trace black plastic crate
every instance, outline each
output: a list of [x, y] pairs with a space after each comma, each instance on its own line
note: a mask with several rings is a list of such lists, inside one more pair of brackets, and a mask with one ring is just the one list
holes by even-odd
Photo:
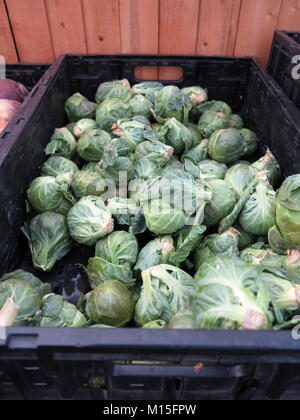
[[[300, 109], [300, 71], [299, 67], [300, 61], [300, 32], [275, 31], [273, 42], [270, 55], [267, 69], [269, 74], [271, 74], [276, 81], [282, 88], [295, 105]], [[297, 62], [293, 62], [293, 58], [298, 56]], [[293, 71], [299, 75], [295, 78]]]
[[[290, 332], [202, 331], [157, 330], [127, 329], [85, 329], [21, 328], [7, 328], [7, 338], [0, 342], [0, 398], [125, 399], [244, 399], [279, 398], [300, 378], [300, 341], [293, 340]], [[278, 159], [286, 175], [300, 172], [300, 113], [255, 58], [184, 56], [134, 56], [128, 55], [78, 56], [69, 55], [60, 57], [44, 76], [45, 82], [37, 92], [24, 117], [24, 123], [14, 132], [14, 136], [0, 147], [0, 274], [18, 267], [33, 271], [28, 247], [19, 231], [25, 216], [24, 196], [30, 182], [39, 174], [40, 166], [46, 159], [43, 150], [55, 128], [65, 125], [64, 101], [78, 90], [92, 100], [99, 83], [113, 79], [129, 78], [130, 83], [136, 83], [135, 70], [137, 66], [170, 66], [183, 67], [183, 76], [181, 80], [169, 82], [180, 86], [201, 85], [207, 87], [211, 98], [227, 101], [244, 119], [247, 126], [255, 131], [261, 139], [261, 154], [269, 147]], [[85, 275], [76, 265], [80, 257], [83, 264], [87, 262], [89, 250], [79, 247], [56, 266], [50, 274], [35, 273], [44, 280], [50, 282], [55, 293], [69, 286], [71, 298], [74, 281], [82, 287], [86, 286]]]
[[6, 64], [6, 78], [14, 80], [21, 83], [30, 91], [32, 90], [46, 72], [50, 66], [50, 64], [29, 64], [17, 63], [15, 64]]

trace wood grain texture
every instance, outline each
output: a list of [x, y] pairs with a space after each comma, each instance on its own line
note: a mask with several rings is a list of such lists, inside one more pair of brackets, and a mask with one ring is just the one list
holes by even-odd
[[[199, 12], [199, 0], [160, 0], [160, 11], [159, 34], [159, 54], [196, 54], [197, 32]], [[179, 78], [181, 73], [179, 69], [159, 69], [159, 78], [162, 80], [173, 79], [175, 80]]]
[[[120, 8], [121, 43], [121, 49], [122, 53], [147, 54], [157, 54], [158, 52], [159, 15], [159, 0], [119, 0]], [[146, 80], [149, 79], [157, 79], [158, 75], [157, 68], [149, 68], [145, 67], [137, 69], [136, 74], [137, 78]]]
[[265, 65], [268, 59], [275, 29], [277, 24], [279, 13], [281, 6], [281, 0], [265, 0], [261, 1], [251, 0], [242, 0], [241, 10], [235, 50], [235, 55], [239, 56], [248, 55], [258, 56]]
[[5, 59], [7, 63], [13, 63], [18, 62], [18, 59], [14, 44], [13, 37], [10, 26], [5, 7], [3, 0], [1, 0], [0, 3], [0, 53]]
[[50, 62], [54, 60], [54, 56], [48, 23], [44, 0], [32, 0], [28, 1], [12, 0], [6, 0], [9, 15], [20, 59], [23, 62]]
[[277, 29], [283, 30], [294, 31], [300, 31], [300, 0], [282, 0], [282, 2], [278, 20], [277, 25]]
[[200, 0], [200, 13], [198, 33], [197, 54], [208, 55], [233, 55], [234, 51], [241, 3], [241, 0]]
[[67, 53], [82, 54], [87, 52], [87, 49], [83, 19], [81, 0], [45, 0], [46, 9], [50, 28], [54, 52], [56, 59], [60, 54]]
[[119, 8], [119, 4], [118, 0], [82, 0], [83, 11], [88, 53], [98, 53], [109, 54], [120, 53], [121, 49], [120, 29]]

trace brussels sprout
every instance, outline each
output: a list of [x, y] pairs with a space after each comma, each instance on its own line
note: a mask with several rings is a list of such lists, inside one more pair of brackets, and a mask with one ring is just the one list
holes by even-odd
[[211, 202], [206, 205], [205, 210], [204, 224], [207, 226], [212, 226], [216, 225], [225, 217], [232, 212], [235, 206], [236, 202], [235, 194], [233, 190], [226, 182], [222, 180], [216, 179], [217, 180], [208, 181], [207, 184], [212, 190], [212, 197]]
[[97, 107], [96, 114], [96, 119], [97, 123], [101, 129], [111, 133], [112, 127], [114, 123], [121, 119], [126, 118], [131, 118], [132, 114], [132, 111], [128, 103], [123, 102], [119, 99], [115, 98], [108, 98], [102, 103]]
[[189, 123], [187, 127], [190, 132], [190, 133], [192, 137], [192, 143], [193, 141], [192, 147], [194, 147], [196, 146], [202, 142], [203, 138], [201, 134], [198, 130], [198, 128], [197, 124]]
[[228, 185], [233, 189], [237, 197], [237, 198], [241, 198], [249, 186], [255, 178], [256, 173], [255, 169], [248, 165], [243, 163], [239, 163], [229, 168], [225, 176], [225, 180]]
[[208, 97], [207, 92], [207, 90], [202, 88], [198, 86], [194, 86], [192, 87], [188, 87], [181, 89], [181, 92], [190, 99], [193, 105], [193, 107], [195, 107], [200, 104], [207, 101]]
[[29, 202], [32, 207], [36, 212], [41, 213], [49, 211], [56, 212], [67, 215], [69, 211], [73, 204], [75, 204], [75, 200], [72, 196], [68, 191], [68, 184], [59, 180], [59, 178], [55, 178], [47, 176], [36, 178], [31, 184], [27, 192], [27, 197]]
[[289, 248], [300, 249], [300, 175], [298, 174], [289, 177], [284, 181], [281, 187], [277, 192], [276, 197], [276, 226], [283, 239], [288, 244]]
[[254, 193], [250, 195], [239, 217], [239, 222], [243, 230], [254, 235], [259, 235], [263, 236], [268, 234], [269, 229], [275, 224], [275, 193], [272, 187], [264, 176], [258, 180], [259, 182]]
[[256, 135], [255, 133], [248, 129], [244, 128], [242, 128], [241, 130], [240, 128], [240, 133], [244, 139], [245, 142], [247, 146], [246, 155], [252, 155], [257, 151], [258, 145], [260, 141]]
[[94, 289], [103, 283], [112, 280], [118, 281], [126, 287], [129, 288], [134, 285], [133, 274], [131, 269], [128, 264], [120, 265], [114, 264], [102, 258], [98, 257], [94, 257], [89, 259], [88, 265], [86, 269], [86, 272], [89, 278], [89, 282], [92, 289]]
[[66, 217], [60, 214], [47, 212], [33, 218], [30, 224], [25, 224], [22, 230], [28, 241], [32, 256], [34, 266], [44, 271], [50, 271], [58, 260], [59, 261], [69, 253], [72, 247], [72, 243], [69, 232]]
[[137, 84], [132, 87], [134, 94], [140, 94], [142, 95], [153, 103], [154, 103], [155, 97], [155, 93], [159, 91], [164, 87], [162, 83], [158, 82], [154, 82], [149, 81], [151, 82], [144, 82]]
[[155, 163], [148, 159], [148, 157], [142, 157], [137, 160], [135, 164], [135, 170], [134, 177], [138, 180], [145, 180], [159, 176], [161, 172], [160, 168], [157, 167]]
[[273, 320], [273, 317], [269, 310], [270, 300], [266, 294], [262, 282], [257, 280], [260, 270], [258, 267], [245, 263], [237, 257], [219, 256], [212, 256], [207, 258], [196, 275], [195, 280], [195, 288], [192, 298], [192, 310], [195, 321], [198, 328], [221, 329], [234, 329], [261, 330], [271, 328]]
[[94, 119], [96, 110], [96, 104], [87, 100], [86, 98], [79, 93], [77, 93], [72, 96], [68, 98], [65, 104], [65, 111], [67, 115], [70, 122], [76, 122], [84, 118]]
[[95, 120], [86, 118], [84, 119], [82, 119], [77, 122], [76, 123], [73, 128], [73, 134], [76, 138], [80, 138], [87, 130], [95, 130], [99, 127], [98, 126]]
[[140, 252], [138, 256], [136, 265], [133, 269], [142, 271], [157, 265], [167, 263], [169, 262], [169, 258], [171, 254], [174, 249], [174, 245], [173, 240], [171, 236], [163, 236], [165, 237], [160, 237], [153, 240], [148, 243]]
[[82, 198], [70, 211], [68, 215], [68, 224], [71, 236], [74, 240], [81, 244], [85, 244], [91, 246], [95, 244], [97, 240], [112, 232], [114, 228], [114, 224], [111, 213], [100, 198], [96, 196], [88, 196]]
[[193, 178], [200, 178], [207, 182], [216, 179], [222, 179], [224, 180], [227, 169], [228, 169], [226, 165], [212, 160], [206, 160], [202, 161], [197, 165], [193, 164], [192, 160], [187, 159], [185, 162], [185, 171], [189, 173], [195, 177]]
[[138, 206], [134, 200], [125, 198], [116, 197], [108, 200], [107, 206], [120, 225], [128, 225], [130, 233], [135, 235], [144, 232], [147, 228], [145, 220], [143, 213], [142, 208]]
[[87, 172], [94, 172], [99, 174], [100, 172], [99, 162], [90, 162], [83, 166], [81, 170]]
[[92, 129], [87, 131], [79, 138], [77, 145], [77, 152], [80, 157], [86, 161], [91, 162], [99, 162], [103, 157], [104, 149], [106, 145], [110, 143], [111, 137], [107, 132], [99, 129]]
[[121, 100], [126, 102], [131, 98], [132, 94], [131, 88], [129, 83], [127, 79], [112, 81], [105, 82], [100, 84], [97, 90], [95, 99], [98, 104], [101, 104], [105, 100], [109, 98], [117, 98]]
[[239, 131], [233, 128], [229, 128], [227, 129], [219, 130], [214, 133], [209, 139], [208, 149], [208, 153], [211, 158], [219, 162], [227, 164], [232, 163], [239, 159], [239, 158], [245, 154], [247, 147], [245, 142], [242, 136]]
[[297, 250], [290, 250], [289, 252], [288, 250], [288, 255], [286, 261], [286, 267], [285, 271], [287, 278], [293, 281], [297, 284], [300, 284], [300, 252]]
[[79, 199], [86, 196], [102, 196], [107, 189], [106, 181], [102, 177], [101, 175], [96, 172], [79, 171], [74, 174], [71, 186], [75, 196]]
[[46, 283], [44, 283], [39, 279], [31, 273], [19, 269], [9, 273], [4, 274], [0, 279], [0, 282], [3, 281], [11, 279], [15, 279], [24, 280], [28, 281], [31, 285], [31, 286], [35, 288], [41, 297], [42, 297], [47, 294], [50, 293], [51, 288], [50, 284]]
[[113, 264], [118, 265], [123, 265], [128, 264], [130, 267], [136, 263], [138, 252], [138, 243], [135, 237], [131, 234], [125, 231], [115, 231], [107, 236], [107, 237], [97, 242], [96, 247], [95, 256], [106, 260]]
[[221, 129], [224, 129], [228, 127], [229, 119], [229, 118], [226, 114], [222, 112], [217, 112], [207, 111], [200, 117], [198, 125], [198, 129], [203, 136], [207, 138], [209, 138], [212, 134]]
[[263, 157], [256, 162], [252, 163], [252, 167], [259, 172], [268, 171], [268, 177], [269, 181], [273, 187], [276, 187], [280, 180], [281, 176], [281, 170], [279, 165], [277, 161], [271, 152], [268, 150], [264, 157]]
[[127, 142], [130, 150], [133, 153], [138, 145], [146, 140], [152, 140], [150, 141], [156, 140], [156, 137], [149, 122], [143, 122], [133, 118], [131, 119], [124, 119], [119, 121], [113, 125], [113, 134], [121, 138]]
[[8, 298], [12, 298], [14, 303], [18, 308], [18, 312], [14, 322], [14, 326], [20, 325], [24, 325], [33, 318], [36, 312], [40, 309], [41, 303], [41, 299], [37, 290], [26, 280], [15, 278], [11, 278], [0, 283], [0, 309], [3, 307]]
[[193, 318], [192, 312], [189, 310], [183, 310], [174, 315], [169, 324], [168, 328], [171, 329], [196, 329], [196, 325]]
[[163, 132], [162, 134], [162, 130], [163, 124], [155, 123], [151, 125], [154, 133], [157, 139], [163, 143], [165, 142]]
[[[233, 114], [231, 115], [230, 115], [228, 127], [238, 129], [236, 130], [240, 130], [243, 129], [244, 125], [242, 118], [238, 115], [237, 114]], [[251, 130], [246, 130], [249, 131]]]
[[137, 160], [144, 158], [156, 165], [158, 167], [163, 167], [168, 161], [171, 157], [173, 155], [174, 151], [173, 147], [164, 144], [158, 141], [145, 141], [136, 147], [134, 158]]
[[60, 156], [53, 156], [48, 159], [43, 165], [41, 171], [41, 176], [48, 176], [56, 178], [58, 175], [69, 174], [73, 175], [73, 174], [79, 170], [78, 166], [73, 162], [72, 161]]
[[87, 316], [95, 322], [116, 327], [121, 327], [126, 325], [130, 320], [132, 316], [134, 308], [134, 303], [132, 295], [120, 282], [114, 280], [112, 281], [108, 281], [102, 284], [92, 291], [87, 297], [86, 310]]
[[208, 149], [208, 140], [204, 139], [201, 143], [196, 146], [183, 155], [182, 155], [181, 159], [184, 163], [186, 159], [187, 159], [191, 160], [195, 165], [207, 159]]
[[215, 100], [211, 101], [198, 105], [197, 109], [201, 112], [199, 113], [204, 113], [207, 111], [216, 112], [220, 112], [225, 114], [229, 117], [231, 116], [232, 112], [232, 110], [230, 106], [226, 103], [222, 101], [213, 101]]
[[273, 251], [280, 254], [285, 254], [289, 247], [288, 243], [284, 240], [278, 228], [274, 225], [275, 226], [271, 227], [268, 233], [268, 241]]
[[160, 320], [157, 320], [151, 321], [142, 326], [142, 328], [147, 329], [162, 329], [167, 328], [167, 322], [159, 319]]
[[45, 155], [53, 155], [62, 156], [68, 159], [72, 157], [75, 154], [77, 145], [76, 141], [74, 137], [67, 128], [62, 128], [60, 129], [56, 129], [49, 142], [45, 149]]
[[162, 123], [166, 122], [169, 118], [174, 118], [185, 125], [189, 124], [188, 123], [188, 118], [189, 112], [192, 107], [192, 103], [190, 99], [185, 97], [178, 87], [169, 85], [163, 88], [155, 95], [154, 107], [154, 115], [157, 122]]
[[189, 297], [192, 292], [193, 288], [194, 279], [182, 270], [176, 267], [164, 264], [147, 269], [142, 272], [143, 285], [140, 297], [135, 309], [135, 319], [138, 324], [142, 326], [151, 321], [159, 319], [169, 322], [174, 315], [181, 310], [189, 308]]
[[66, 127], [72, 135], [74, 135], [73, 130], [76, 125], [76, 122], [71, 122], [73, 123], [69, 123]]
[[87, 322], [88, 322], [84, 315], [72, 304], [66, 301], [65, 297], [58, 295], [52, 294], [47, 295], [43, 297], [42, 302], [41, 310], [37, 318], [40, 327], [69, 327], [78, 328], [86, 326]]
[[158, 235], [161, 234], [168, 234], [173, 233], [177, 231], [183, 227], [186, 223], [186, 216], [183, 210], [177, 209], [168, 202], [161, 199], [156, 199], [148, 202], [144, 205], [144, 214], [147, 226], [150, 231]]
[[242, 250], [246, 248], [255, 243], [256, 239], [255, 236], [243, 230], [239, 223], [235, 223], [233, 227], [235, 229], [240, 233], [239, 239], [239, 243], [238, 245], [240, 250]]
[[186, 152], [192, 147], [193, 143], [193, 139], [191, 134], [188, 128], [186, 127], [180, 122], [175, 118], [171, 118], [162, 127], [161, 131], [165, 139], [166, 143], [174, 148], [174, 152], [176, 155], [180, 155], [184, 152]]
[[134, 96], [129, 102], [132, 112], [135, 115], [140, 115], [144, 116], [149, 119], [152, 117], [151, 108], [153, 107], [153, 103], [148, 99], [144, 96], [139, 94], [139, 95]]

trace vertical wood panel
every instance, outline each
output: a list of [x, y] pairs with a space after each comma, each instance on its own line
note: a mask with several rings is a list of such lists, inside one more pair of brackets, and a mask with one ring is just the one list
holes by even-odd
[[0, 3], [0, 55], [4, 56], [7, 63], [14, 63], [18, 61], [17, 53], [16, 52], [12, 34], [3, 0], [1, 0]]
[[200, 13], [198, 37], [197, 54], [210, 55], [233, 55], [235, 44], [238, 25], [241, 2], [241, 0], [200, 0]]
[[54, 56], [44, 1], [42, 0], [32, 0], [28, 1], [18, 0], [6, 0], [6, 2], [13, 31], [20, 59], [23, 62], [50, 62], [54, 60]]
[[[196, 54], [197, 33], [199, 10], [199, 0], [160, 0], [160, 18], [159, 41], [159, 54]], [[167, 68], [159, 70], [159, 75], [160, 79], [175, 79], [180, 77], [180, 73], [176, 69], [172, 70]]]
[[102, 53], [107, 54], [112, 53], [119, 53], [121, 50], [120, 29], [119, 8], [119, 4], [118, 0], [82, 0], [88, 51], [90, 53]]
[[241, 10], [235, 51], [235, 55], [254, 55], [259, 57], [265, 65], [267, 62], [271, 46], [274, 32], [277, 24], [281, 4], [281, 0], [265, 0], [261, 1], [247, 0], [242, 0]]
[[296, 31], [300, 31], [300, 1], [298, 0], [282, 0], [282, 3], [278, 21], [277, 26], [277, 28], [281, 30]]
[[87, 51], [81, 3], [81, 0], [45, 0], [46, 7], [53, 45], [54, 52], [56, 58], [61, 54], [68, 52], [69, 53], [86, 53]]
[[[121, 47], [122, 53], [151, 54], [158, 54], [159, 6], [159, 0], [119, 0], [120, 4], [120, 15], [121, 37]], [[136, 72], [136, 76], [141, 79], [157, 79], [158, 76], [157, 69], [144, 67]]]

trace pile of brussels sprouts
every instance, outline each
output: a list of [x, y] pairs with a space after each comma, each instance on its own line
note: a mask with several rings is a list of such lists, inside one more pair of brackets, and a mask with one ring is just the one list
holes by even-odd
[[22, 229], [28, 241], [34, 268], [48, 272], [75, 247], [94, 247], [94, 255], [84, 265], [91, 291], [81, 296], [76, 307], [60, 295], [51, 292], [50, 287], [32, 274], [21, 270], [6, 274], [0, 280], [0, 315], [7, 325], [27, 325], [65, 327], [122, 327], [128, 324], [144, 328], [219, 329], [242, 329], [255, 330], [289, 328], [293, 325], [293, 318], [300, 306], [300, 175], [290, 176], [280, 185], [282, 175], [278, 162], [269, 150], [258, 161], [255, 156], [259, 142], [255, 133], [245, 127], [241, 117], [233, 113], [229, 105], [221, 101], [208, 101], [207, 90], [197, 86], [180, 89], [175, 86], [164, 86], [158, 82], [144, 82], [131, 87], [127, 80], [101, 83], [96, 93], [96, 103], [91, 102], [78, 92], [66, 100], [65, 110], [70, 123], [65, 127], [56, 129], [45, 149], [48, 158], [41, 168], [41, 174], [29, 187], [27, 194], [28, 221]]

